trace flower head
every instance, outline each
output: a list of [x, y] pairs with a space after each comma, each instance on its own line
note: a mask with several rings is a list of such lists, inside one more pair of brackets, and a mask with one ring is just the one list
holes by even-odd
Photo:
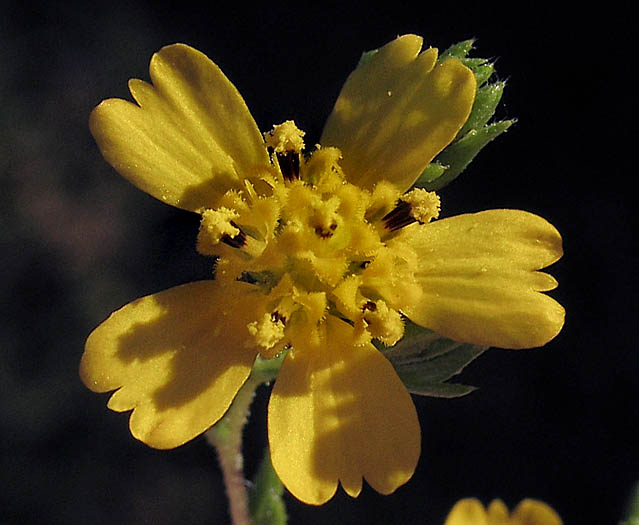
[[471, 111], [476, 89], [474, 74], [455, 58], [438, 64], [436, 48], [421, 52], [422, 38], [408, 34], [389, 43], [350, 75], [326, 124], [319, 144], [309, 156], [304, 154], [304, 133], [288, 120], [262, 136], [237, 89], [205, 55], [183, 44], [165, 47], [151, 59], [150, 72], [153, 85], [134, 79], [128, 85], [137, 104], [117, 99], [104, 100], [91, 115], [90, 128], [105, 158], [129, 181], [162, 201], [202, 215], [197, 247], [202, 254], [219, 257], [214, 280], [191, 283], [136, 300], [111, 315], [89, 336], [80, 371], [87, 387], [99, 392], [115, 390], [108, 407], [117, 411], [133, 410], [129, 424], [135, 437], [156, 448], [173, 448], [204, 432], [223, 415], [248, 376], [257, 354], [266, 360], [287, 351], [269, 402], [268, 429], [273, 466], [286, 487], [300, 500], [319, 505], [332, 497], [339, 481], [350, 496], [359, 495], [363, 478], [380, 493], [390, 493], [412, 476], [420, 453], [420, 429], [412, 399], [388, 360], [372, 343], [373, 339], [392, 347], [403, 335], [405, 318], [458, 341], [509, 348], [540, 346], [556, 335], [563, 324], [563, 308], [541, 292], [557, 286], [553, 278], [537, 271], [561, 257], [561, 238], [552, 225], [535, 215], [515, 210], [497, 210], [436, 221], [441, 203], [436, 193], [410, 188], [431, 160], [455, 137]]
[[543, 502], [531, 499], [522, 500], [511, 514], [501, 500], [495, 498], [486, 510], [479, 500], [472, 498], [467, 498], [457, 502], [449, 514], [444, 525], [562, 525], [562, 520], [550, 506]]

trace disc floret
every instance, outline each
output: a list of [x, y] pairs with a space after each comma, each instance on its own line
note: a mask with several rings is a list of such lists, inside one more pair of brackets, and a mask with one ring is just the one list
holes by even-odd
[[349, 183], [340, 165], [341, 152], [336, 148], [322, 148], [319, 144], [309, 158], [303, 156], [303, 133], [289, 120], [264, 135], [271, 154], [272, 174], [261, 179], [269, 190], [259, 195], [251, 184], [247, 183], [244, 191], [230, 190], [221, 199], [222, 205], [214, 210], [203, 210], [197, 248], [201, 253], [219, 256], [218, 279], [247, 280], [257, 285], [266, 296], [264, 309], [247, 327], [264, 358], [271, 358], [301, 335], [316, 337], [328, 314], [335, 316], [353, 325], [362, 344], [374, 338], [391, 347], [403, 336], [403, 319], [400, 313], [405, 303], [419, 300], [414, 274], [417, 262], [416, 255], [408, 244], [395, 240], [392, 252], [386, 245], [386, 240], [396, 236], [397, 231], [414, 223], [423, 224], [438, 216], [440, 203], [436, 193], [416, 189], [403, 196], [393, 184], [382, 180], [370, 191]]

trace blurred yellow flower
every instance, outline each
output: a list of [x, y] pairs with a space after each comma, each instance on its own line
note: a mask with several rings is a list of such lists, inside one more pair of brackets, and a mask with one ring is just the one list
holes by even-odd
[[517, 506], [513, 512], [509, 514], [508, 510], [504, 503], [498, 499], [493, 500], [487, 509], [476, 498], [469, 498], [458, 501], [449, 514], [444, 525], [562, 525], [562, 520], [550, 506], [543, 502], [531, 499], [522, 500]]
[[431, 222], [439, 213], [439, 196], [411, 186], [433, 158], [453, 139], [469, 115], [477, 86], [472, 72], [454, 58], [437, 65], [437, 49], [421, 51], [422, 38], [407, 34], [387, 44], [350, 75], [326, 124], [320, 142], [310, 157], [302, 155], [304, 134], [289, 120], [262, 136], [238, 91], [209, 58], [182, 43], [166, 47], [153, 56], [150, 66], [152, 84], [133, 79], [128, 85], [137, 104], [115, 98], [103, 101], [92, 113], [89, 126], [106, 160], [136, 186], [168, 204], [201, 214], [198, 251], [219, 257], [215, 280], [188, 283], [135, 301], [112, 314], [89, 336], [81, 365], [81, 378], [95, 392], [115, 391], [107, 404], [113, 411], [131, 411], [131, 434], [151, 446], [164, 449], [179, 446], [205, 431], [223, 416], [247, 377], [258, 354], [267, 359], [288, 350], [269, 402], [268, 429], [272, 461], [278, 476], [293, 495], [307, 503], [320, 504], [333, 497], [339, 481], [351, 497], [360, 493], [363, 477], [378, 492], [389, 494], [412, 477], [420, 452], [420, 429], [412, 399], [388, 360], [370, 343], [373, 338], [391, 346], [403, 336], [403, 317], [458, 341], [509, 348], [539, 347], [559, 333], [565, 316], [562, 307], [541, 292], [556, 287], [555, 279], [537, 271], [561, 257], [561, 239], [554, 227], [540, 217], [517, 210], [494, 210]]

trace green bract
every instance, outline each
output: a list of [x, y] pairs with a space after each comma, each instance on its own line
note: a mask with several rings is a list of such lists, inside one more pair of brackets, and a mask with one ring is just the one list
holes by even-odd
[[400, 378], [411, 393], [420, 395], [449, 398], [463, 396], [473, 391], [476, 387], [453, 383], [445, 382], [458, 374], [472, 361], [484, 352], [488, 348], [483, 346], [457, 342], [444, 338], [407, 320], [404, 338], [392, 348], [383, 351], [395, 368]]
[[440, 189], [457, 178], [479, 152], [490, 142], [507, 130], [516, 120], [512, 119], [489, 123], [501, 99], [506, 83], [502, 81], [487, 83], [494, 72], [494, 64], [483, 58], [468, 58], [467, 56], [473, 47], [474, 40], [467, 40], [452, 46], [439, 57], [438, 63], [442, 63], [451, 58], [457, 58], [472, 71], [475, 76], [477, 84], [477, 92], [471, 113], [467, 121], [455, 138], [443, 151], [439, 153], [418, 179], [414, 186], [426, 188], [431, 191]]

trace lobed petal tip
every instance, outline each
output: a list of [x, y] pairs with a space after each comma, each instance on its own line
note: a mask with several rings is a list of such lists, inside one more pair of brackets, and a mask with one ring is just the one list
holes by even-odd
[[[248, 331], [243, 328], [264, 299], [258, 294], [247, 293], [250, 284], [233, 282], [223, 285], [216, 281], [201, 281], [176, 287], [132, 302], [112, 314], [89, 335], [80, 365], [80, 377], [89, 389], [98, 392], [114, 391], [108, 402], [108, 408], [118, 412], [133, 410], [129, 423], [133, 436], [154, 448], [175, 448], [201, 434], [222, 417], [249, 375], [257, 352], [251, 343]], [[233, 327], [229, 334], [224, 330]]]
[[168, 204], [191, 211], [214, 207], [219, 198], [229, 189], [239, 189], [245, 180], [257, 173], [269, 172], [270, 164], [262, 136], [241, 95], [216, 64], [201, 52], [185, 44], [178, 43], [166, 46], [152, 56], [149, 67], [152, 84], [135, 79], [129, 80], [129, 88], [137, 104], [117, 99], [108, 99], [99, 104], [90, 115], [89, 126], [103, 156], [119, 173], [139, 188]]
[[539, 347], [553, 339], [564, 326], [565, 311], [559, 303], [541, 292], [556, 287], [556, 280], [539, 270], [557, 261], [561, 256], [561, 238], [555, 227], [545, 220], [533, 214], [517, 210], [490, 210], [484, 212], [462, 215], [408, 228], [401, 238], [414, 248], [422, 261], [416, 271], [416, 276], [423, 293], [421, 302], [406, 306], [404, 313], [414, 322], [453, 340], [494, 347], [515, 349]]
[[329, 317], [322, 352], [306, 348], [287, 354], [269, 401], [268, 432], [273, 466], [285, 486], [297, 498], [306, 503], [320, 505], [332, 498], [339, 483], [350, 496], [358, 497], [364, 479], [379, 493], [389, 494], [410, 479], [418, 462], [421, 446], [421, 435], [415, 407], [410, 396], [388, 360], [370, 344], [356, 344], [354, 330], [346, 323]]

